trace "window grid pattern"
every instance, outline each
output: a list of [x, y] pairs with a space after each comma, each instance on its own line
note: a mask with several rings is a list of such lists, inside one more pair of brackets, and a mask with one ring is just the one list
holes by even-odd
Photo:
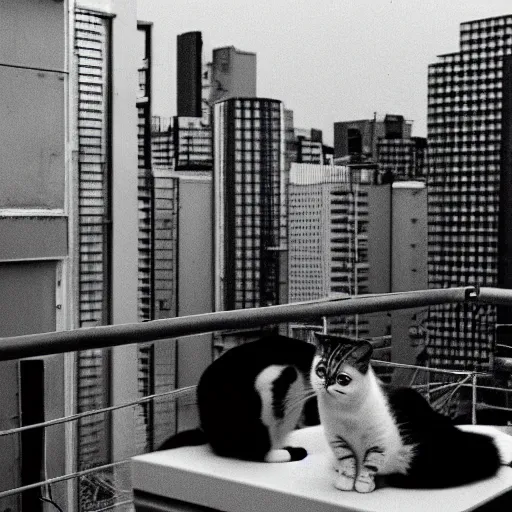
[[211, 127], [204, 122], [202, 118], [182, 117], [176, 117], [174, 121], [173, 133], [175, 153], [175, 170], [211, 170], [213, 165], [212, 146], [212, 134]]
[[[141, 66], [139, 70], [139, 90], [136, 103], [138, 118], [138, 321], [154, 320], [154, 182], [152, 173], [151, 138], [151, 59], [147, 51], [151, 44], [151, 33], [149, 29], [140, 29], [143, 35], [145, 42]], [[153, 446], [153, 405], [150, 401], [142, 404], [138, 404], [134, 411], [135, 431], [134, 444], [136, 448], [136, 453], [143, 453], [151, 450]], [[152, 394], [154, 387], [154, 344], [150, 343], [138, 344], [137, 384], [139, 397], [143, 397]]]
[[224, 187], [226, 200], [222, 206], [223, 216], [231, 228], [226, 230], [222, 243], [226, 248], [225, 266], [227, 277], [224, 292], [224, 309], [236, 309], [274, 305], [279, 303], [279, 264], [282, 166], [284, 162], [284, 147], [282, 125], [282, 102], [275, 100], [251, 98], [247, 99], [231, 99], [226, 101], [225, 114], [218, 120], [216, 129], [225, 140], [226, 153], [222, 169], [215, 172], [224, 172], [225, 180], [219, 185]]
[[[321, 299], [333, 294], [359, 295], [368, 293], [368, 190], [371, 185], [371, 173], [366, 169], [352, 169], [348, 167], [299, 164], [292, 164], [289, 192], [289, 301], [294, 302]], [[347, 335], [359, 336], [368, 331], [367, 321], [360, 317], [351, 315], [346, 317], [330, 319], [330, 332], [341, 332]]]
[[[109, 20], [90, 12], [77, 9], [75, 13], [75, 49], [77, 60], [78, 122], [78, 182], [79, 204], [78, 208], [79, 240], [79, 322], [81, 327], [105, 325], [109, 322], [109, 280], [110, 222], [109, 129], [108, 117], [109, 99], [108, 81], [109, 71], [109, 47], [110, 25]], [[105, 352], [101, 350], [78, 351], [77, 358], [77, 413], [108, 406], [107, 386], [109, 367]], [[108, 424], [103, 415], [80, 419], [77, 424], [77, 469], [84, 469], [110, 462]], [[94, 483], [81, 480], [78, 489], [79, 510], [90, 510], [92, 502], [101, 507], [105, 503], [92, 497], [98, 490]]]
[[158, 168], [164, 168], [168, 170], [174, 167], [174, 143], [172, 134], [171, 119], [158, 116], [152, 116], [151, 141], [151, 147], [152, 165], [153, 169]]
[[426, 174], [426, 139], [418, 138], [407, 139], [392, 139], [380, 138], [377, 144], [377, 150], [379, 169], [384, 173], [391, 172], [396, 179], [411, 179], [424, 178]]
[[[512, 15], [461, 24], [461, 52], [441, 56], [439, 62], [429, 66], [428, 81], [428, 145], [429, 149], [428, 198], [429, 246], [428, 257], [429, 287], [439, 288], [473, 284], [485, 286], [497, 286], [497, 267], [501, 129], [502, 68], [503, 56], [512, 54]], [[429, 324], [430, 333], [428, 350], [431, 365], [466, 369], [488, 367], [493, 338], [493, 326], [496, 319], [495, 307], [463, 308], [447, 305], [431, 308]]]

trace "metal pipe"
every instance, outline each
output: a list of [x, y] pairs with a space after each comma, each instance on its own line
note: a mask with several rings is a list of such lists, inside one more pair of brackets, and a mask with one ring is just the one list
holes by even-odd
[[324, 300], [241, 310], [226, 311], [172, 318], [141, 323], [114, 325], [55, 332], [26, 335], [0, 339], [0, 360], [8, 360], [82, 350], [104, 348], [178, 337], [222, 330], [270, 325], [296, 320], [309, 320], [323, 316], [335, 316], [413, 308], [446, 303], [460, 303], [468, 300], [475, 291], [474, 287], [458, 287], [460, 288], [437, 289], [364, 296], [334, 300]]
[[505, 289], [486, 287], [481, 287], [476, 293], [476, 302], [480, 303], [498, 305], [512, 305], [512, 289]]

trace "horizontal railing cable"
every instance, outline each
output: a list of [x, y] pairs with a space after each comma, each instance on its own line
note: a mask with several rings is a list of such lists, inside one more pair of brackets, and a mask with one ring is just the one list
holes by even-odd
[[37, 482], [16, 488], [11, 489], [4, 491], [0, 491], [0, 499], [20, 493], [30, 490], [39, 488], [47, 485], [51, 485], [72, 479], [78, 478], [90, 474], [130, 463], [131, 459], [125, 459], [120, 461], [82, 470], [57, 477], [50, 478], [44, 481]]
[[164, 397], [174, 396], [176, 397], [194, 390], [197, 386], [193, 385], [156, 394], [146, 396], [133, 401], [121, 404], [75, 414], [35, 424], [28, 425], [3, 431], [0, 431], [0, 437], [14, 434], [37, 428], [43, 428], [78, 420], [86, 417], [109, 412], [138, 405], [142, 403], [157, 399]]
[[372, 365], [374, 364], [377, 366], [386, 366], [400, 368], [404, 368], [418, 370], [423, 370], [429, 372], [449, 374], [456, 375], [464, 376], [476, 374], [479, 375], [487, 375], [489, 372], [482, 372], [467, 370], [454, 370], [414, 365], [402, 363], [398, 363], [387, 361], [376, 360], [372, 360]]
[[333, 316], [370, 313], [412, 308], [447, 303], [461, 303], [475, 298], [475, 287], [460, 287], [455, 288], [424, 290], [342, 298], [247, 309], [226, 311], [165, 319], [139, 323], [103, 326], [2, 338], [0, 338], [0, 361], [67, 352], [111, 347], [178, 337], [222, 330], [272, 325], [284, 322], [309, 320], [325, 316]]

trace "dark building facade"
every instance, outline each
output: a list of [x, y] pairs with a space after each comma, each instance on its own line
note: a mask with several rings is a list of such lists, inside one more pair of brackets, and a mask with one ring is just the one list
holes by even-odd
[[202, 37], [201, 32], [196, 31], [182, 34], [177, 36], [177, 113], [179, 117], [202, 117]]
[[201, 117], [174, 117], [173, 126], [174, 170], [193, 171], [211, 171], [212, 167], [212, 128]]
[[426, 176], [427, 168], [427, 143], [426, 138], [420, 137], [411, 137], [410, 139], [396, 138], [383, 138], [378, 141], [377, 146], [377, 158], [381, 174], [392, 173], [394, 178], [398, 180], [423, 178]]
[[410, 139], [412, 127], [411, 122], [405, 120], [403, 116], [387, 114], [383, 120], [372, 119], [368, 120], [343, 121], [334, 123], [334, 159], [344, 158], [353, 155], [359, 155], [365, 158], [375, 160], [377, 153], [377, 145], [379, 140], [383, 138], [392, 139]]
[[284, 130], [283, 107], [281, 101], [261, 98], [234, 98], [216, 103], [214, 107], [214, 204], [215, 226], [214, 246], [215, 262], [215, 310], [227, 310], [274, 305], [279, 303], [279, 268], [281, 245], [280, 226], [283, 196], [284, 156]]
[[[511, 255], [510, 230], [510, 144], [512, 74], [510, 68], [510, 56], [512, 52], [512, 15], [462, 23], [460, 29], [460, 51], [440, 56], [438, 61], [428, 67], [428, 143], [429, 147], [428, 202], [428, 222], [429, 226], [428, 253], [429, 286], [433, 288], [467, 285], [496, 286], [510, 286], [510, 276], [506, 275]], [[497, 310], [493, 306], [446, 305], [431, 308], [429, 323], [429, 356], [431, 365], [458, 368], [486, 368], [491, 363]]]
[[334, 123], [334, 162], [339, 165], [344, 165], [352, 163], [378, 163], [381, 174], [392, 175], [394, 180], [406, 180], [424, 178], [427, 170], [426, 160], [427, 150], [427, 142], [425, 138], [419, 137], [411, 137], [412, 123], [408, 121], [401, 115], [392, 115], [388, 114], [382, 119], [377, 119], [341, 122]]

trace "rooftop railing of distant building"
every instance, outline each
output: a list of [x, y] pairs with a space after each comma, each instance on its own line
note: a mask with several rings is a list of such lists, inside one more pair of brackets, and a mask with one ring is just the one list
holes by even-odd
[[[512, 290], [469, 286], [464, 287], [369, 295], [352, 297], [336, 296], [320, 300], [241, 310], [225, 311], [131, 324], [113, 325], [11, 337], [0, 339], [0, 361], [4, 361], [93, 349], [103, 349], [130, 344], [174, 339], [204, 333], [269, 326], [287, 322], [307, 322], [333, 316], [366, 314], [432, 306], [450, 303], [455, 304], [467, 303], [512, 306]], [[163, 398], [175, 398], [194, 391], [195, 385], [148, 396], [129, 402], [67, 416], [52, 420], [11, 429], [0, 431], [0, 438], [33, 429], [39, 429], [78, 420], [91, 416], [106, 413]], [[435, 390], [452, 389], [468, 386], [472, 388], [472, 421], [475, 422], [477, 378], [485, 372], [429, 368], [411, 365], [378, 361], [374, 364], [459, 376], [461, 380], [445, 384], [439, 383]], [[0, 492], [0, 499], [27, 491], [82, 477], [89, 474], [129, 463], [129, 459], [71, 473]], [[512, 358], [500, 359], [499, 365], [502, 370], [512, 372]], [[495, 389], [502, 392], [512, 391], [508, 389], [483, 386], [488, 389]], [[417, 384], [420, 389], [425, 384]]]

